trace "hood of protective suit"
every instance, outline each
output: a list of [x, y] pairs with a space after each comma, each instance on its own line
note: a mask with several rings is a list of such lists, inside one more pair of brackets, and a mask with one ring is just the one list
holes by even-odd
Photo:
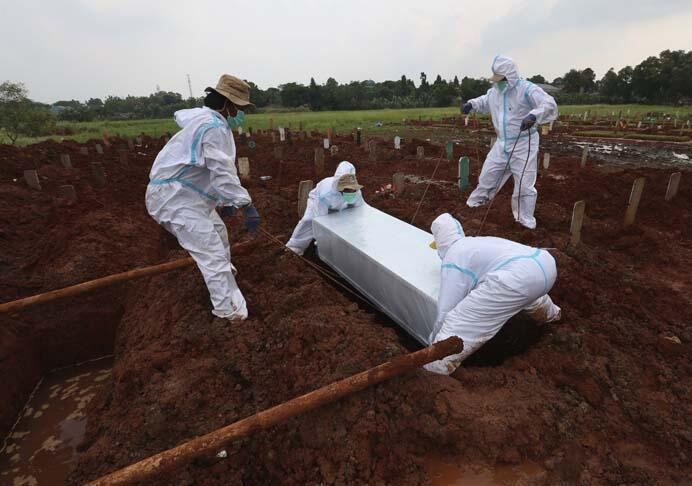
[[174, 113], [174, 118], [177, 124], [182, 128], [183, 128], [193, 121], [195, 119], [201, 116], [208, 115], [215, 112], [208, 108], [193, 108], [191, 109], [187, 109], [179, 110]]
[[509, 86], [513, 87], [521, 79], [518, 72], [515, 62], [510, 57], [499, 55], [494, 58], [491, 69], [494, 75], [502, 75], [507, 79]]
[[337, 179], [341, 176], [345, 174], [355, 174], [356, 172], [355, 168], [353, 164], [347, 161], [341, 161], [337, 167], [335, 172], [335, 176]]
[[442, 260], [451, 246], [460, 239], [465, 237], [463, 229], [459, 221], [451, 216], [449, 213], [444, 213], [436, 218], [431, 225], [431, 229], [437, 248], [438, 254]]

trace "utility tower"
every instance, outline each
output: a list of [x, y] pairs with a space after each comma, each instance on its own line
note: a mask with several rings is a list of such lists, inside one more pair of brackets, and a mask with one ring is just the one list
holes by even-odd
[[192, 88], [190, 74], [187, 74], [187, 80], [190, 94], [190, 98], [194, 98]]

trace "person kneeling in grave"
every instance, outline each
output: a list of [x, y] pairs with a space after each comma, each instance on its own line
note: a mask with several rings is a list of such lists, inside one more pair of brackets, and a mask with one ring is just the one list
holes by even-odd
[[511, 317], [523, 310], [538, 322], [551, 322], [560, 320], [562, 310], [553, 303], [548, 294], [556, 281], [557, 275], [555, 260], [547, 251], [496, 237], [465, 237], [461, 224], [447, 212], [434, 219], [431, 228], [435, 240], [429, 245], [437, 251], [442, 262], [440, 291], [437, 306], [437, 319], [430, 338], [431, 345], [454, 335], [463, 339], [464, 347], [462, 352], [425, 365], [425, 369], [440, 374], [452, 374], [461, 363], [495, 335]]
[[285, 247], [299, 255], [303, 254], [314, 238], [312, 223], [314, 218], [328, 214], [329, 212], [338, 211], [353, 207], [361, 206], [364, 202], [361, 190], [362, 186], [357, 182], [355, 166], [347, 161], [342, 161], [337, 167], [334, 176], [323, 179], [309, 194], [305, 213], [295, 228], [291, 237]]

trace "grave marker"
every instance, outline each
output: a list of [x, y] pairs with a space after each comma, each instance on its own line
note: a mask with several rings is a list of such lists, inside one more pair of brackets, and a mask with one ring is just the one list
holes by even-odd
[[405, 175], [402, 173], [394, 173], [393, 176], [393, 183], [392, 183], [394, 191], [396, 195], [402, 195], [405, 189]]
[[400, 150], [401, 146], [401, 137], [397, 135], [397, 136], [394, 137], [394, 149], [399, 150]]
[[361, 129], [359, 128], [357, 128], [355, 136], [355, 142], [357, 146], [360, 146], [361, 144]]
[[274, 131], [270, 131], [271, 135], [272, 143], [275, 143], [276, 141], [276, 133]]
[[243, 134], [243, 130], [242, 126], [238, 126], [237, 131], [239, 135], [242, 135]]
[[461, 156], [459, 160], [458, 173], [458, 184], [460, 191], [464, 191], [465, 189], [469, 187], [469, 177], [470, 165], [469, 158], [465, 156]]
[[59, 189], [60, 196], [68, 200], [71, 204], [77, 202], [77, 195], [75, 189], [73, 185], [61, 185]]
[[80, 147], [80, 154], [83, 155], [88, 155], [88, 147]]
[[633, 184], [631, 193], [628, 205], [626, 212], [624, 223], [625, 226], [629, 226], [633, 224], [636, 218], [636, 215], [646, 179], [642, 177], [635, 180]]
[[425, 153], [424, 146], [418, 146], [416, 152], [417, 159], [422, 159], [425, 157]]
[[284, 128], [283, 127], [279, 127], [279, 131], [280, 141], [282, 141], [282, 142], [286, 140], [286, 132]]
[[41, 191], [42, 190], [37, 171], [35, 170], [24, 170], [23, 173], [26, 182], [29, 187], [35, 190]]
[[546, 152], [545, 154], [544, 152], [543, 163], [543, 169], [547, 169], [549, 168], [550, 160], [550, 153]]
[[95, 150], [97, 154], [103, 154], [103, 147], [99, 144], [95, 144]]
[[665, 201], [670, 201], [677, 195], [680, 183], [681, 177], [681, 172], [676, 172], [671, 175], [669, 181], [665, 197]]
[[250, 175], [250, 165], [248, 157], [238, 157], [238, 167], [239, 175], [241, 179], [245, 180], [249, 179]]
[[584, 147], [582, 153], [580, 167], [583, 168], [587, 165], [586, 164], [588, 156], [588, 147]]
[[374, 162], [377, 158], [378, 154], [378, 147], [375, 140], [369, 140], [370, 147], [369, 150], [369, 160]]
[[92, 162], [91, 166], [92, 170], [92, 176], [96, 184], [100, 186], [105, 185], [106, 181], [106, 175], [102, 163], [98, 162]]
[[315, 171], [318, 177], [324, 172], [324, 148], [314, 148], [314, 159]]
[[325, 149], [329, 149], [330, 145], [330, 139], [328, 138], [324, 138], [323, 141], [323, 148]]
[[585, 201], [582, 200], [575, 203], [573, 209], [572, 218], [570, 228], [570, 241], [569, 245], [573, 247], [579, 244], [581, 240], [581, 230], [582, 228], [585, 210]]
[[60, 156], [60, 160], [63, 167], [68, 169], [72, 168], [71, 159], [69, 154], [61, 154]]
[[136, 144], [140, 146], [143, 144], [143, 137], [141, 135], [136, 137]]
[[127, 145], [129, 150], [134, 150], [135, 147], [134, 144], [133, 140], [130, 138], [128, 138], [127, 141]]
[[546, 136], [549, 134], [549, 127], [546, 125], [542, 125], [541, 128], [541, 135]]
[[300, 181], [298, 191], [298, 213], [299, 217], [303, 216], [306, 210], [308, 198], [310, 192], [313, 188], [313, 180], [303, 180], [305, 181]]
[[446, 156], [449, 161], [452, 161], [453, 159], [454, 144], [451, 140], [446, 143]]
[[283, 157], [283, 147], [279, 145], [274, 147], [274, 151], [273, 154], [275, 159], [282, 159]]

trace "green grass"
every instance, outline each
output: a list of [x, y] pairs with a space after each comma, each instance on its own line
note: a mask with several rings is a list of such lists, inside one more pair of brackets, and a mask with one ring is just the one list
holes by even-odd
[[620, 132], [601, 130], [583, 130], [581, 131], [575, 131], [574, 135], [578, 136], [612, 138], [618, 138], [642, 140], [661, 141], [686, 142], [690, 140], [690, 136], [683, 136], [650, 134], [646, 134], [626, 132]]
[[[297, 129], [302, 121], [303, 129], [325, 131], [330, 127], [336, 128], [337, 133], [349, 132], [357, 126], [369, 133], [386, 133], [399, 132], [404, 133], [406, 129], [386, 125], [409, 119], [435, 120], [460, 114], [457, 107], [442, 108], [395, 109], [377, 110], [314, 112], [281, 112], [253, 114], [246, 116], [245, 128], [267, 129], [271, 119], [275, 129], [281, 126]], [[178, 128], [172, 119], [81, 122], [58, 122], [58, 132], [67, 134], [42, 137], [21, 137], [17, 143], [22, 146], [48, 139], [60, 140], [67, 139], [84, 142], [90, 139], [101, 138], [106, 131], [110, 136], [133, 137], [142, 133], [151, 136], [157, 137], [167, 132], [175, 133]], [[692, 117], [692, 106], [675, 107], [642, 105], [560, 105], [560, 114], [583, 114], [585, 110], [600, 117], [616, 115], [622, 110], [623, 116], [632, 118], [648, 112], [666, 113], [674, 115], [677, 113], [682, 118]], [[0, 135], [0, 143], [10, 143], [7, 139]], [[374, 126], [377, 121], [386, 124], [380, 128]]]

